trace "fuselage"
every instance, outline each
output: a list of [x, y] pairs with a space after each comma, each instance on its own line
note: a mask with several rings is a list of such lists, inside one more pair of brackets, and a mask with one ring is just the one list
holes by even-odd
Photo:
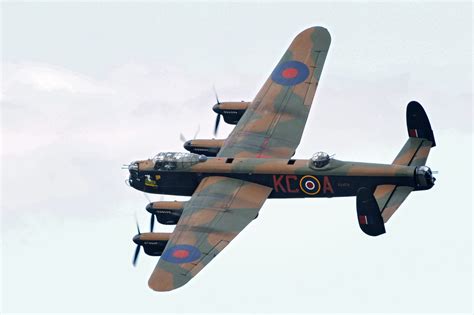
[[129, 184], [136, 189], [150, 193], [189, 196], [193, 194], [202, 179], [209, 176], [222, 176], [240, 179], [273, 188], [269, 198], [294, 198], [355, 196], [359, 188], [364, 187], [374, 190], [377, 185], [392, 185], [413, 187], [417, 190], [427, 189], [432, 187], [418, 187], [416, 177], [416, 167], [412, 166], [349, 162], [332, 159], [325, 167], [315, 168], [309, 160], [293, 159], [228, 158], [217, 157], [208, 159], [187, 167], [179, 167], [167, 169], [157, 169], [155, 161], [151, 159], [135, 162], [134, 167], [130, 168]]

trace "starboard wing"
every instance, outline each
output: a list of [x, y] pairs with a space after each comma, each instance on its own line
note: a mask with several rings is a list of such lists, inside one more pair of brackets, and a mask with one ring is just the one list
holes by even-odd
[[149, 280], [148, 284], [154, 291], [169, 291], [180, 287], [186, 283], [208, 264], [241, 231], [255, 218], [272, 189], [268, 187], [237, 179], [217, 176], [211, 176], [203, 179], [194, 193], [191, 199], [187, 202], [182, 215], [173, 233], [164, 250], [162, 255]]
[[316, 90], [331, 41], [329, 33], [324, 27], [312, 27], [301, 32], [293, 41], [286, 52], [240, 120], [236, 127], [225, 142], [218, 155], [222, 157], [249, 157], [272, 158], [289, 158], [293, 155], [300, 141]]

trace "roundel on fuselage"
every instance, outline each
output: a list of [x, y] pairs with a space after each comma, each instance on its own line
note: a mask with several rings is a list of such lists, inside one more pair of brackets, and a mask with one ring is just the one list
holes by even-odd
[[300, 183], [300, 189], [306, 194], [311, 195], [315, 195], [319, 193], [321, 189], [321, 185], [319, 180], [314, 176], [310, 175], [306, 175], [301, 178]]

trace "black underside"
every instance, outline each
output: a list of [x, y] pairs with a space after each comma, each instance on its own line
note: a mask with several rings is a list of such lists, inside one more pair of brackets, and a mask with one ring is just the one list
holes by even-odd
[[259, 184], [273, 188], [269, 198], [296, 198], [319, 197], [332, 197], [355, 196], [359, 188], [366, 187], [373, 192], [377, 185], [386, 184], [415, 187], [414, 176], [399, 177], [395, 176], [315, 176], [319, 183], [320, 190], [314, 190], [309, 193], [305, 193], [301, 184], [301, 180], [304, 175], [298, 175], [290, 174], [286, 175], [256, 174], [216, 173], [211, 174], [176, 172], [149, 172], [151, 178], [155, 178], [155, 175], [160, 175], [155, 187], [144, 185], [144, 177], [139, 181], [133, 181], [132, 186], [139, 190], [152, 193], [187, 196], [191, 196], [202, 179], [208, 176], [221, 176], [239, 179]]
[[162, 252], [163, 253], [165, 246], [166, 248], [167, 241], [152, 241], [148, 244], [144, 244], [143, 247], [146, 254], [152, 256], [161, 256]]
[[228, 111], [230, 112], [224, 111], [222, 114], [223, 118], [226, 123], [236, 125], [239, 121], [242, 116], [245, 112], [245, 110], [237, 110], [233, 111]]
[[165, 225], [176, 225], [182, 213], [182, 210], [167, 210], [165, 211], [160, 211], [155, 214], [156, 217], [158, 222]]
[[216, 157], [220, 149], [220, 147], [188, 147], [185, 149], [192, 153], [198, 154], [202, 154], [211, 157]]

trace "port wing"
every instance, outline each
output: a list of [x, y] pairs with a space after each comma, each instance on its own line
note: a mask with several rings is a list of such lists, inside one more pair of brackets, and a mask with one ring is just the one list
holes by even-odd
[[201, 270], [233, 240], [235, 236], [247, 226], [257, 216], [260, 209], [272, 190], [271, 188], [241, 180], [218, 176], [214, 176], [203, 179], [190, 200], [186, 203], [181, 217], [165, 248], [163, 253], [148, 282], [150, 288], [156, 291], [168, 291], [178, 288], [185, 284]]
[[293, 41], [284, 55], [244, 114], [233, 131], [225, 142], [218, 155], [223, 157], [289, 158], [293, 155], [300, 141], [312, 103], [331, 41], [329, 32], [324, 27], [311, 27], [300, 33]]

